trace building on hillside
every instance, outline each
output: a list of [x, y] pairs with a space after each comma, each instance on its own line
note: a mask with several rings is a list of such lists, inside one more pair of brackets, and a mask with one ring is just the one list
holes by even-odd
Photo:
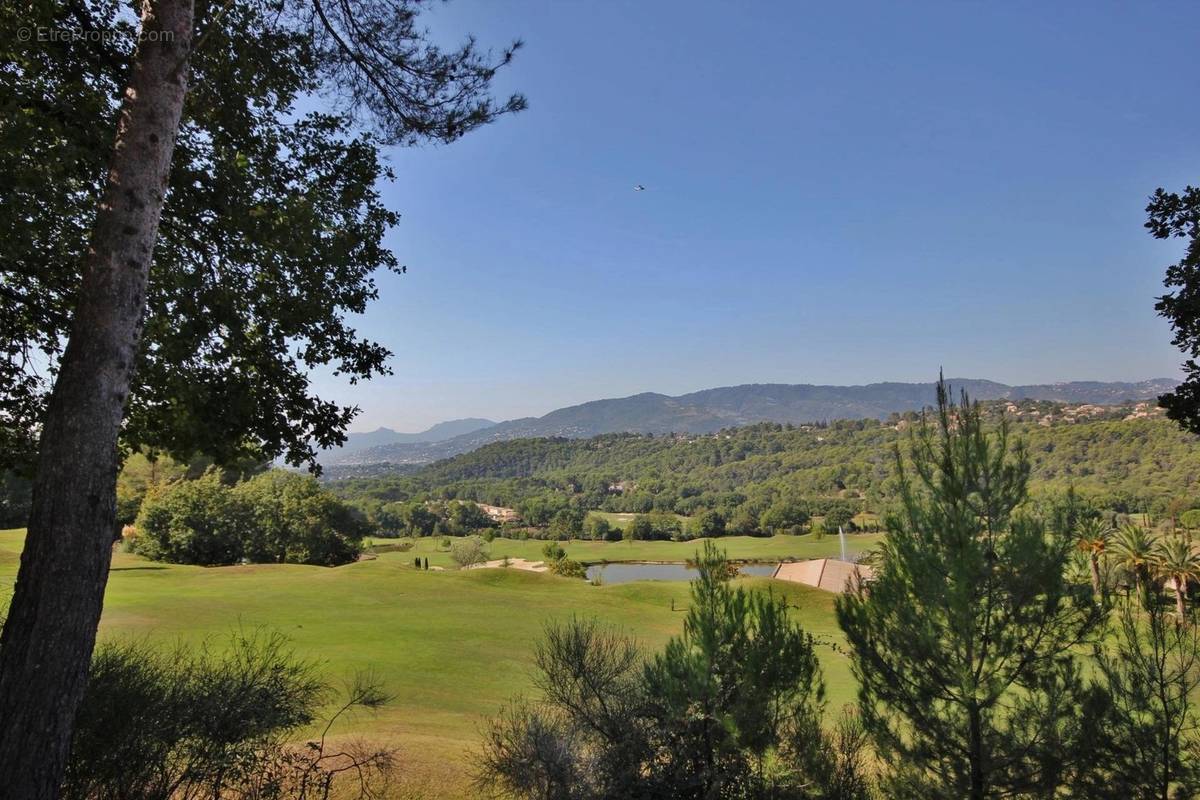
[[519, 514], [515, 509], [478, 503], [481, 510], [492, 520], [502, 524], [506, 522], [515, 522], [519, 520]]
[[873, 569], [868, 565], [853, 563], [830, 558], [824, 558], [798, 562], [781, 563], [773, 574], [776, 579], [803, 584], [831, 592], [840, 593], [856, 587], [864, 580], [870, 580], [873, 576]]

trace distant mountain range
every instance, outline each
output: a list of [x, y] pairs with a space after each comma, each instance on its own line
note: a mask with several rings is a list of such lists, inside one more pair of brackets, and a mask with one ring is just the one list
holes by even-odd
[[354, 463], [354, 456], [368, 450], [396, 445], [429, 444], [441, 442], [478, 431], [496, 425], [495, 421], [479, 418], [468, 418], [441, 422], [422, 432], [416, 433], [403, 433], [384, 427], [368, 432], [348, 434], [346, 443], [342, 447], [322, 452], [321, 459], [325, 463]]
[[[839, 419], [885, 418], [894, 413], [915, 410], [931, 405], [935, 396], [934, 383], [879, 383], [860, 386], [831, 386], [800, 384], [752, 384], [704, 390], [675, 397], [648, 392], [623, 398], [599, 400], [555, 410], [541, 417], [517, 419], [496, 424], [483, 420], [457, 420], [436, 426], [421, 434], [397, 434], [384, 428], [368, 434], [352, 434], [347, 447], [329, 453], [323, 462], [330, 465], [395, 464], [422, 464], [466, 452], [496, 441], [533, 437], [583, 438], [612, 432], [667, 433], [710, 433], [721, 429], [766, 421], [799, 424]], [[1073, 382], [1017, 386], [976, 379], [950, 379], [954, 391], [965, 390], [977, 400], [1030, 399], [1070, 403], [1111, 404], [1152, 400], [1179, 384], [1171, 378], [1135, 382]], [[468, 428], [451, 435], [456, 426]], [[379, 441], [388, 435], [401, 438]]]

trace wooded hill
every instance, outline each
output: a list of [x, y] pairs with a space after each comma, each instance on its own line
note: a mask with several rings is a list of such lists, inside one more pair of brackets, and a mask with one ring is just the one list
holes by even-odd
[[[446, 439], [386, 443], [375, 446], [330, 451], [322, 456], [323, 465], [425, 464], [471, 451], [494, 442], [516, 439], [550, 437], [585, 438], [611, 433], [677, 433], [710, 434], [721, 430], [766, 422], [799, 425], [831, 420], [886, 419], [892, 414], [919, 410], [931, 403], [935, 393], [935, 383], [889, 383], [841, 386], [798, 384], [753, 384], [715, 388], [674, 397], [650, 392], [625, 397], [597, 400], [552, 411], [546, 415], [506, 421]], [[1013, 386], [987, 380], [950, 379], [955, 390], [966, 390], [973, 399], [1019, 401], [1032, 400], [1074, 404], [1124, 404], [1151, 401], [1175, 388], [1177, 380], [1159, 379], [1137, 382], [1064, 382], [1049, 384]]]
[[[730, 519], [739, 510], [756, 515], [779, 501], [818, 503], [835, 500], [851, 502], [861, 510], [879, 510], [894, 494], [894, 447], [905, 442], [919, 415], [911, 412], [882, 421], [866, 419], [801, 426], [764, 423], [702, 435], [607, 434], [586, 439], [538, 438], [498, 442], [411, 473], [333, 480], [334, 490], [351, 500], [374, 502], [459, 498], [515, 508], [540, 497], [579, 508], [623, 512], [665, 511], [691, 515], [704, 510], [719, 510]], [[1200, 500], [1200, 443], [1147, 404], [1123, 406], [1083, 406], [1033, 401], [994, 401], [982, 404], [993, 422], [1008, 418], [1013, 440], [1026, 446], [1033, 468], [1033, 495], [1065, 491], [1070, 487], [1104, 507], [1127, 513], [1146, 511], [1159, 514]]]

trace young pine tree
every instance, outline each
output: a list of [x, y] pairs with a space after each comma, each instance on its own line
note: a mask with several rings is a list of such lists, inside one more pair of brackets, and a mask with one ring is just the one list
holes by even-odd
[[1156, 602], [1144, 611], [1128, 600], [1120, 610], [1116, 630], [1105, 648], [1096, 647], [1095, 661], [1100, 682], [1093, 707], [1098, 713], [1090, 715], [1096, 748], [1089, 773], [1082, 775], [1078, 787], [1079, 795], [1100, 800], [1166, 800], [1196, 797], [1200, 792], [1200, 721], [1197, 717], [1195, 696], [1200, 687], [1200, 631], [1190, 619], [1174, 619], [1162, 602]]
[[649, 774], [659, 787], [670, 787], [670, 796], [703, 798], [779, 796], [807, 780], [788, 769], [772, 775], [768, 767], [780, 764], [779, 755], [798, 716], [819, 716], [824, 704], [824, 686], [812, 636], [791, 619], [784, 598], [729, 585], [736, 571], [711, 541], [695, 561], [700, 574], [691, 586], [691, 605], [684, 623], [683, 636], [670, 640], [664, 652], [647, 665], [645, 676], [646, 694], [658, 752]]
[[979, 408], [965, 397], [955, 406], [943, 381], [938, 387], [936, 415], [916, 428], [911, 439], [911, 468], [896, 449], [901, 506], [890, 518], [875, 580], [837, 600], [837, 618], [850, 643], [854, 673], [859, 681], [861, 718], [886, 768], [885, 796], [900, 798], [987, 798], [1051, 795], [1067, 779], [1078, 725], [1075, 719], [1083, 689], [1073, 651], [1095, 631], [1099, 614], [1089, 602], [1087, 586], [1073, 591], [1062, 575], [1074, 542], [1019, 511], [1026, 498], [1030, 465], [1020, 444], [1011, 448], [1005, 424], [989, 434]]

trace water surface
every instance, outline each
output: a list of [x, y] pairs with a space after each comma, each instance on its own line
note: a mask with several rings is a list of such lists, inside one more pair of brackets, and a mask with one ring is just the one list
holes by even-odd
[[[615, 584], [646, 580], [673, 581], [690, 581], [696, 577], [697, 570], [682, 563], [653, 564], [649, 563], [610, 563], [592, 565], [587, 568], [587, 576], [589, 580], [599, 577], [603, 584]], [[739, 570], [742, 575], [771, 576], [777, 567], [775, 563], [739, 565]]]

